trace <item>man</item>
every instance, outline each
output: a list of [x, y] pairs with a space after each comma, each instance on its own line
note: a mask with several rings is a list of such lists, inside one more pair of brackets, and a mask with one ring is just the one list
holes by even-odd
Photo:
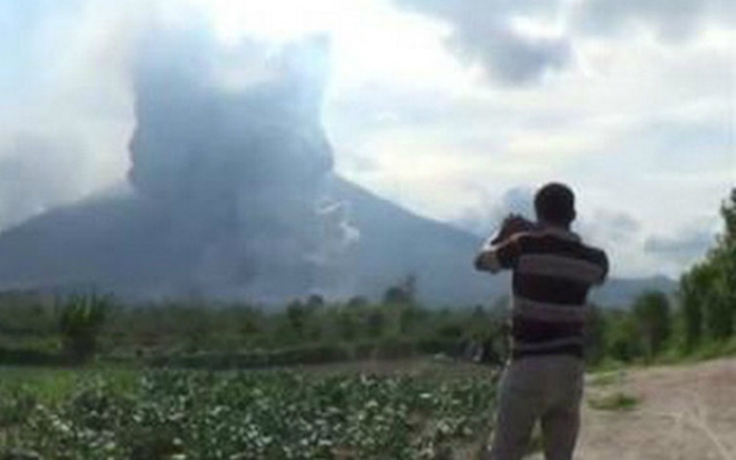
[[490, 456], [491, 460], [516, 460], [522, 458], [528, 446], [532, 430], [537, 420], [541, 422], [545, 459], [550, 460], [571, 460], [579, 428], [579, 410], [583, 387], [584, 366], [583, 353], [583, 329], [587, 310], [585, 305], [589, 289], [603, 282], [608, 273], [608, 262], [604, 251], [585, 245], [570, 228], [576, 216], [573, 191], [567, 186], [556, 182], [544, 186], [537, 192], [534, 200], [537, 222], [533, 224], [519, 216], [511, 216], [505, 220], [497, 237], [485, 246], [475, 260], [475, 269], [496, 273], [504, 269], [512, 270], [513, 295], [511, 333], [511, 358], [500, 382], [498, 414]]

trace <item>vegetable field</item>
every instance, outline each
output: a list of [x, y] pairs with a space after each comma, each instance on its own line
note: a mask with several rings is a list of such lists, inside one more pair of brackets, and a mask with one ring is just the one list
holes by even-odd
[[132, 371], [60, 371], [29, 379], [19, 376], [0, 378], [0, 440], [4, 450], [17, 449], [39, 454], [42, 459], [228, 459], [405, 459], [470, 458], [488, 436], [496, 383], [489, 373], [448, 376], [449, 372], [426, 375], [304, 372], [286, 371], [250, 372], [165, 371]]

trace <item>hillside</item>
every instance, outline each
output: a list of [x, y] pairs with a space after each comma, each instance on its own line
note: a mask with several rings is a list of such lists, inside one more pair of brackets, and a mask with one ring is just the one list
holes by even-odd
[[[95, 199], [47, 213], [0, 234], [0, 289], [74, 288], [95, 286], [102, 290], [112, 290], [124, 296], [135, 298], [187, 295], [198, 290], [216, 297], [238, 296], [242, 292], [231, 286], [204, 286], [196, 284], [194, 274], [201, 263], [199, 251], [209, 243], [205, 237], [187, 239], [188, 244], [176, 246], [175, 242], [185, 239], [184, 229], [176, 229], [169, 210], [163, 210], [134, 196], [127, 195]], [[350, 221], [360, 232], [360, 240], [350, 261], [343, 269], [348, 271], [349, 284], [343, 287], [346, 293], [378, 298], [386, 287], [410, 274], [417, 275], [421, 299], [429, 305], [451, 305], [487, 302], [508, 292], [508, 276], [493, 277], [475, 272], [469, 264], [479, 244], [477, 237], [448, 225], [420, 217], [343, 179], [335, 178], [331, 189], [339, 199], [350, 203]], [[607, 306], [625, 306], [641, 290], [651, 288], [672, 291], [675, 283], [665, 278], [647, 279], [613, 279], [593, 295], [594, 301]]]

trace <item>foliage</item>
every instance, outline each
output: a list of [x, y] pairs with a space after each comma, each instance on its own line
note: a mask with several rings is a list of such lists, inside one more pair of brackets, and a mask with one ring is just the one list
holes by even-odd
[[629, 313], [624, 311], [618, 312], [619, 311], [610, 313], [608, 324], [609, 323], [608, 341], [607, 346], [608, 352], [613, 359], [622, 362], [631, 362], [644, 354], [644, 348], [641, 335], [639, 333], [635, 318]]
[[669, 299], [660, 293], [643, 293], [629, 311], [611, 312], [604, 315], [604, 328], [606, 356], [622, 362], [652, 361], [673, 362], [683, 359], [704, 359], [733, 352], [732, 344], [736, 334], [736, 189], [732, 189], [729, 197], [720, 208], [724, 224], [722, 232], [704, 258], [681, 276], [675, 307], [669, 306]]
[[97, 351], [98, 337], [111, 305], [110, 297], [100, 297], [96, 295], [84, 296], [75, 295], [67, 299], [59, 308], [59, 330], [62, 336], [64, 349], [76, 363], [82, 363], [90, 361]]
[[671, 332], [671, 325], [669, 301], [666, 295], [661, 292], [651, 291], [641, 294], [635, 301], [633, 307], [633, 313], [637, 323], [639, 331], [642, 336], [647, 356], [650, 359], [659, 354], [665, 342], [669, 337]]
[[179, 458], [186, 459], [386, 459], [433, 459], [436, 452], [450, 450], [455, 442], [475, 443], [487, 437], [496, 383], [488, 375], [466, 376], [461, 379], [403, 375], [384, 376], [348, 374], [325, 375], [285, 372], [216, 373], [159, 371], [143, 373], [134, 388], [117, 386], [113, 376], [100, 375], [96, 378], [79, 380], [67, 398], [53, 404], [24, 402], [28, 396], [3, 393], [0, 399], [12, 401], [25, 416], [13, 418], [13, 448], [30, 449], [50, 458], [165, 459]]
[[619, 391], [607, 395], [596, 398], [590, 398], [588, 403], [591, 408], [599, 410], [617, 411], [634, 409], [639, 404], [639, 399], [632, 395]]
[[398, 283], [386, 289], [383, 296], [383, 303], [389, 305], [412, 305], [416, 303], [417, 297], [417, 279], [415, 275], [411, 274]]
[[704, 340], [723, 341], [734, 335], [736, 323], [736, 189], [733, 189], [728, 200], [722, 204], [721, 213], [724, 223], [724, 231], [718, 238], [715, 245], [710, 251], [704, 261], [696, 265], [680, 279], [680, 298], [684, 320], [686, 338], [685, 342], [686, 350], [690, 351]]

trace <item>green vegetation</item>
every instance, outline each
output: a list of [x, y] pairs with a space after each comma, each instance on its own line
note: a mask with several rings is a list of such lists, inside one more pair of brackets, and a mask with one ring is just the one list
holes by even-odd
[[594, 409], [599, 410], [617, 411], [626, 410], [630, 410], [636, 407], [639, 402], [638, 398], [620, 391], [618, 391], [607, 395], [595, 398], [590, 398], [588, 401], [589, 406]]
[[586, 384], [591, 387], [605, 386], [609, 386], [615, 384], [622, 384], [626, 376], [626, 372], [623, 370], [619, 370], [617, 371], [601, 372], [593, 374], [590, 379]]
[[601, 367], [609, 367], [612, 361], [628, 364], [670, 363], [711, 358], [719, 356], [736, 354], [736, 189], [733, 189], [729, 198], [720, 208], [725, 228], [705, 258], [682, 276], [679, 291], [675, 297], [669, 298], [658, 292], [644, 292], [629, 310], [598, 312], [592, 316], [588, 337], [591, 363]]
[[98, 337], [105, 320], [105, 316], [110, 308], [109, 299], [99, 297], [95, 295], [87, 296], [76, 295], [69, 298], [60, 308], [58, 321], [64, 350], [74, 363], [85, 363], [91, 361], [95, 356], [98, 345]]
[[100, 362], [209, 369], [252, 368], [351, 361], [403, 359], [440, 354], [455, 356], [477, 353], [479, 344], [485, 343], [487, 360], [501, 362], [505, 354], [504, 318], [499, 308], [489, 310], [483, 307], [432, 309], [422, 308], [414, 299], [414, 278], [409, 278], [386, 290], [385, 298], [396, 303], [373, 304], [362, 298], [355, 298], [343, 303], [329, 303], [317, 295], [293, 300], [285, 308], [273, 310], [253, 305], [192, 300], [141, 305], [123, 305], [108, 297], [88, 296], [73, 296], [67, 299], [46, 298], [34, 294], [12, 293], [0, 294], [0, 363], [17, 365], [80, 364], [89, 362], [96, 356]]
[[731, 193], [730, 200], [722, 205], [721, 214], [724, 221], [725, 231], [718, 239], [716, 245], [709, 252], [705, 260], [693, 267], [681, 280], [681, 296], [684, 318], [685, 334], [684, 347], [689, 351], [706, 341], [723, 342], [733, 338], [736, 316], [736, 188]]
[[0, 380], [0, 446], [37, 452], [44, 458], [177, 459], [408, 459], [436, 458], [439, 452], [449, 453], [457, 449], [477, 449], [488, 438], [496, 382], [488, 374], [462, 374], [459, 379], [448, 376], [448, 368], [439, 373], [424, 375], [393, 375], [385, 376], [345, 373], [245, 372], [147, 371], [136, 374], [131, 371], [62, 371], [58, 374], [16, 371]]
[[[40, 452], [45, 458], [206, 459], [355, 458], [450, 458], [455, 451], [477, 450], [489, 435], [496, 374], [492, 368], [474, 367], [479, 373], [454, 375], [459, 366], [451, 357], [500, 363], [507, 357], [505, 298], [490, 307], [427, 309], [417, 303], [417, 279], [410, 276], [387, 289], [380, 304], [359, 297], [333, 304], [317, 295], [296, 299], [281, 309], [268, 311], [257, 305], [207, 302], [194, 299], [150, 305], [123, 305], [108, 297], [74, 296], [66, 299], [18, 292], [0, 293], [0, 363], [33, 367], [4, 369], [0, 381], [0, 446]], [[683, 275], [678, 294], [670, 297], [658, 292], [643, 292], [629, 309], [604, 309], [594, 306], [586, 325], [586, 349], [590, 368], [613, 373], [599, 375], [590, 383], [601, 394], [590, 399], [591, 408], [622, 411], [637, 406], [638, 399], [622, 391], [622, 369], [633, 364], [671, 363], [736, 354], [736, 189], [721, 210], [726, 228], [704, 260]], [[446, 357], [438, 375], [369, 375], [339, 372], [255, 370], [263, 368], [341, 362], [412, 360], [435, 355]]]
[[[204, 302], [197, 299], [141, 305], [122, 305], [108, 297], [78, 296], [62, 299], [30, 293], [11, 292], [0, 294], [0, 363], [30, 365], [84, 364], [96, 356], [104, 362], [133, 363], [146, 365], [208, 369], [255, 368], [348, 361], [404, 359], [439, 354], [469, 358], [485, 357], [486, 361], [500, 363], [507, 357], [506, 298], [493, 305], [436, 309], [423, 308], [416, 299], [418, 279], [410, 275], [387, 288], [380, 304], [358, 297], [339, 303], [328, 302], [318, 295], [295, 299], [279, 310], [244, 303]], [[593, 306], [586, 328], [587, 359], [591, 368], [607, 369], [619, 365], [665, 363], [708, 358], [736, 351], [736, 189], [721, 208], [725, 229], [703, 260], [682, 276], [679, 292], [671, 298], [659, 292], [643, 292], [630, 308], [608, 309]]]

